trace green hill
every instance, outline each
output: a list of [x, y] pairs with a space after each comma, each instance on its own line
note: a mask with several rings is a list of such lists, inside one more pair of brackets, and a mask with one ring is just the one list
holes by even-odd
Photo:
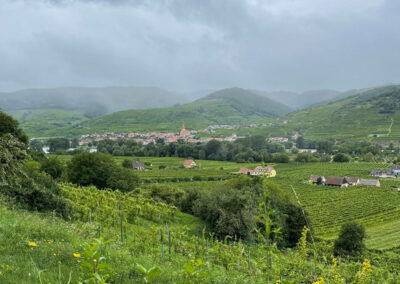
[[348, 139], [348, 138], [392, 141], [400, 139], [400, 85], [392, 85], [368, 90], [323, 106], [312, 108], [291, 113], [285, 118], [287, 121], [285, 128], [301, 130], [306, 138], [320, 139], [335, 138], [339, 138]]
[[72, 126], [50, 130], [45, 132], [46, 135], [58, 135], [67, 133], [71, 134], [101, 132], [111, 131], [116, 132], [139, 131], [178, 131], [183, 123], [190, 129], [197, 129], [205, 127], [212, 124], [229, 124], [244, 125], [252, 123], [261, 122], [284, 115], [291, 110], [287, 107], [269, 99], [255, 94], [249, 91], [237, 88], [220, 90], [192, 103], [166, 108], [122, 111], [88, 120], [81, 123], [77, 123]]

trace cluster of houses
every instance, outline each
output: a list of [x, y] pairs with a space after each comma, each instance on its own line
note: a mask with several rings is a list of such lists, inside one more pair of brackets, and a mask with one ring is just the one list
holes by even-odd
[[212, 140], [225, 141], [232, 142], [239, 138], [236, 134], [223, 138], [213, 138], [213, 137], [201, 139], [195, 138], [196, 134], [200, 133], [204, 133], [208, 134], [215, 133], [215, 129], [223, 128], [226, 129], [231, 129], [235, 128], [227, 125], [213, 125], [206, 129], [200, 130], [187, 130], [183, 124], [180, 132], [168, 132], [164, 133], [160, 132], [136, 133], [137, 132], [125, 133], [118, 133], [110, 132], [102, 134], [87, 134], [81, 135], [79, 141], [79, 145], [82, 146], [90, 143], [97, 142], [104, 140], [116, 140], [122, 138], [127, 139], [131, 139], [144, 145], [152, 143], [156, 143], [157, 139], [163, 139], [165, 143], [171, 143], [176, 142], [180, 140], [191, 143], [206, 143]]
[[372, 170], [369, 174], [372, 176], [383, 178], [395, 178], [399, 176], [400, 176], [400, 165], [393, 165], [387, 169], [381, 170]]
[[266, 167], [258, 166], [253, 170], [252, 170], [245, 168], [240, 168], [239, 171], [240, 174], [243, 174], [251, 176], [258, 176], [275, 177], [277, 173], [276, 174], [276, 170], [273, 167], [269, 166]]
[[361, 179], [354, 177], [329, 177], [325, 178], [324, 176], [311, 175], [309, 182], [315, 184], [329, 186], [343, 187], [354, 186], [371, 186], [380, 187], [380, 181], [378, 180], [366, 179]]

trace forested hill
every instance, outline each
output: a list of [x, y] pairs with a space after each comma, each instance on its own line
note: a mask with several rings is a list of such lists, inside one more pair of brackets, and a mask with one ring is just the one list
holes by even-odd
[[113, 132], [140, 131], [173, 131], [179, 130], [183, 122], [190, 129], [197, 129], [205, 127], [212, 124], [230, 124], [243, 125], [260, 122], [264, 122], [272, 118], [276, 118], [284, 115], [291, 110], [287, 107], [275, 102], [267, 98], [262, 97], [245, 90], [236, 88], [216, 92], [204, 98], [191, 103], [167, 108], [161, 108], [141, 110], [132, 110], [117, 112], [112, 114], [99, 117], [75, 124], [70, 127], [55, 129], [46, 133], [50, 135], [57, 135], [63, 133], [77, 134], [78, 133], [100, 132], [115, 131]]
[[231, 106], [233, 108], [244, 114], [257, 114], [261, 116], [272, 117], [277, 117], [282, 116], [290, 112], [292, 109], [289, 107], [269, 98], [259, 95], [251, 91], [240, 88], [234, 87], [236, 88], [230, 88], [217, 91], [199, 100], [224, 100], [228, 102]]
[[400, 85], [392, 85], [390, 86], [380, 87], [368, 90], [323, 106], [312, 108], [291, 113], [286, 117], [287, 121], [287, 127], [294, 129], [301, 129], [305, 137], [318, 139], [339, 138], [351, 138], [375, 140], [386, 140], [395, 141], [400, 139]]
[[182, 96], [169, 91], [154, 87], [113, 87], [91, 88], [75, 87], [59, 88], [29, 89], [6, 93], [0, 93], [0, 107], [4, 110], [8, 111], [17, 110], [58, 109], [67, 110], [77, 110], [92, 111], [96, 110], [101, 114], [130, 109], [140, 109], [162, 107], [167, 107], [179, 103], [185, 102]]

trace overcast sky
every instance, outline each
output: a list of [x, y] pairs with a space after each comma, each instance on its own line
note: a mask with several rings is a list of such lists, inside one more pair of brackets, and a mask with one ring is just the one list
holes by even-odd
[[341, 90], [400, 82], [400, 0], [196, 0], [49, 0], [0, 0], [0, 91], [37, 87], [129, 85], [154, 86], [181, 91], [211, 89], [235, 86], [269, 90], [290, 90], [297, 91], [326, 88]]

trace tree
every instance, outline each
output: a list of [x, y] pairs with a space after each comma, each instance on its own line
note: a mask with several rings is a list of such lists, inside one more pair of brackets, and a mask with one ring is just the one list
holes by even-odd
[[338, 153], [334, 155], [333, 160], [335, 162], [349, 162], [350, 160], [350, 156], [346, 154], [340, 153]]
[[369, 152], [365, 154], [362, 159], [363, 159], [364, 162], [372, 162], [374, 159], [374, 155], [370, 152]]
[[132, 190], [137, 186], [139, 179], [133, 171], [117, 166], [111, 155], [99, 153], [82, 153], [73, 157], [68, 166], [68, 180], [73, 183], [86, 186], [93, 185], [101, 189], [109, 188], [114, 189], [118, 189], [122, 191], [128, 191]]
[[316, 160], [311, 153], [298, 153], [295, 159], [296, 162], [304, 162], [302, 163], [309, 162], [315, 162]]
[[114, 167], [111, 171], [110, 175], [107, 181], [107, 187], [111, 188], [112, 189], [117, 190], [117, 189], [123, 192], [128, 192], [134, 190], [137, 186], [139, 182], [139, 179], [137, 175], [134, 171], [124, 168], [122, 168]]
[[9, 134], [13, 136], [19, 140], [21, 142], [25, 144], [28, 144], [28, 138], [19, 127], [19, 123], [14, 119], [10, 116], [1, 111], [0, 112], [0, 136], [5, 134]]
[[17, 138], [9, 134], [5, 134], [0, 136], [0, 185], [11, 185], [9, 186], [17, 185], [26, 177], [24, 172], [21, 169], [23, 165], [25, 159], [28, 158], [27, 148], [26, 144], [22, 142]]
[[288, 163], [289, 161], [289, 156], [285, 153], [277, 153], [272, 156], [273, 162], [280, 163]]
[[127, 169], [132, 169], [132, 161], [128, 159], [124, 159], [122, 163], [122, 166]]
[[58, 150], [67, 150], [70, 146], [69, 140], [66, 138], [53, 138], [48, 140], [49, 150], [50, 153], [54, 153]]
[[299, 136], [296, 141], [296, 147], [301, 149], [304, 148], [305, 144], [304, 142], [304, 138], [301, 136]]
[[335, 241], [334, 246], [334, 253], [337, 255], [359, 255], [363, 250], [365, 246], [364, 241], [366, 236], [364, 227], [362, 225], [355, 222], [352, 222], [342, 225], [341, 230], [338, 237]]
[[41, 165], [40, 170], [45, 172], [51, 176], [52, 178], [57, 179], [61, 178], [62, 175], [64, 170], [64, 167], [62, 163], [58, 158], [54, 157], [49, 157], [51, 158], [46, 158], [42, 159], [40, 163]]
[[99, 188], [103, 189], [107, 187], [107, 182], [111, 174], [111, 171], [117, 166], [111, 156], [107, 154], [97, 153], [83, 153], [73, 157], [68, 166], [68, 180], [73, 183], [85, 186], [93, 185]]

